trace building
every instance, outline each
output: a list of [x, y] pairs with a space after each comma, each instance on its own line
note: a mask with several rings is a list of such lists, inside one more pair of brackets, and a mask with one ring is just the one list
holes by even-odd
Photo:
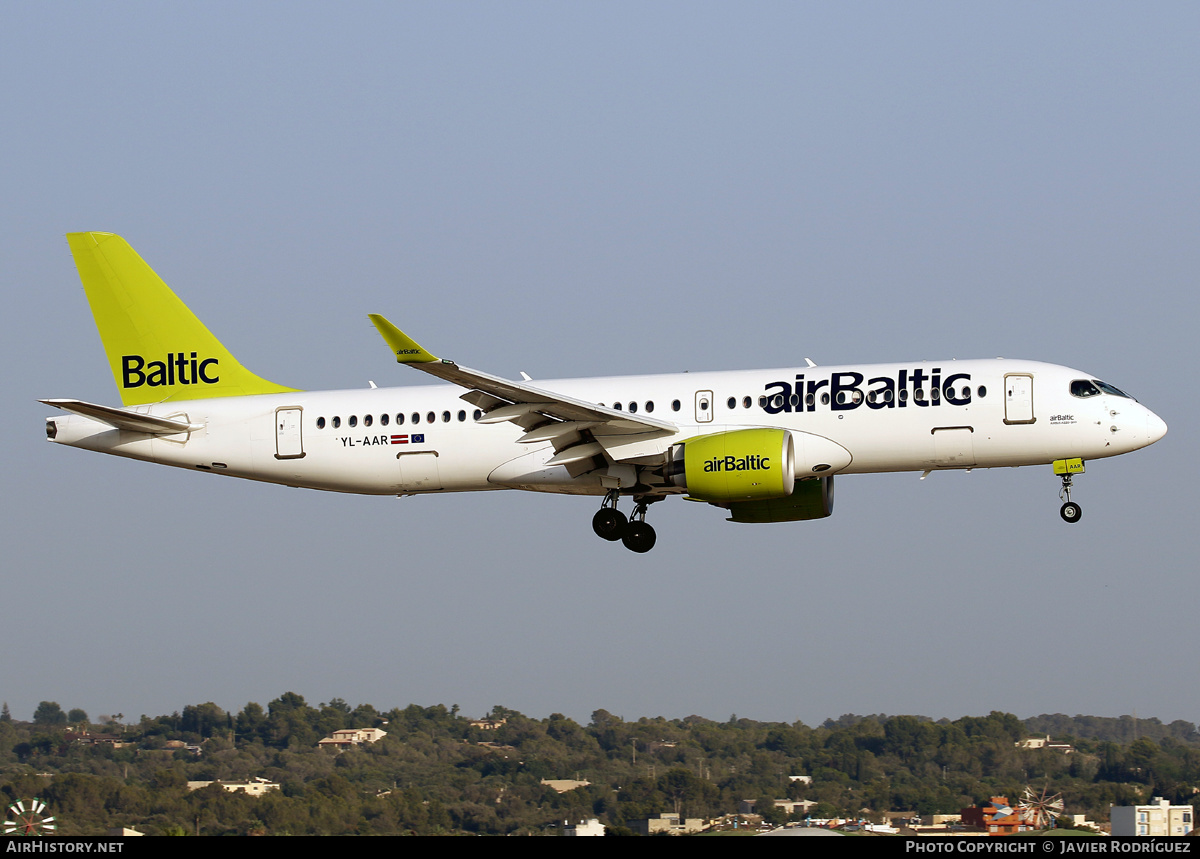
[[976, 827], [992, 835], [1010, 835], [1019, 832], [1030, 831], [1031, 827], [1022, 820], [1018, 810], [1010, 805], [1006, 797], [994, 795], [989, 803], [981, 807], [975, 806], [961, 810], [961, 817], [963, 825]]
[[280, 784], [272, 782], [260, 777], [256, 777], [252, 781], [246, 782], [200, 781], [187, 781], [187, 790], [192, 791], [199, 790], [215, 783], [219, 785], [227, 792], [242, 792], [254, 796], [260, 796], [268, 792], [280, 789]]
[[629, 828], [639, 835], [670, 834], [683, 834], [701, 831], [704, 822], [700, 819], [682, 819], [679, 815], [672, 813], [662, 813], [647, 819], [628, 821]]
[[1186, 836], [1193, 828], [1193, 807], [1188, 805], [1172, 805], [1163, 797], [1154, 797], [1149, 805], [1127, 806], [1115, 806], [1110, 809], [1111, 835], [1116, 836]]
[[319, 747], [330, 747], [338, 749], [344, 749], [364, 743], [373, 743], [386, 736], [386, 732], [378, 728], [366, 728], [362, 729], [347, 729], [335, 731], [328, 737], [317, 742]]
[[574, 837], [597, 836], [603, 836], [607, 828], [596, 818], [591, 818], [575, 824], [569, 824], [564, 827], [564, 835]]
[[559, 793], [564, 793], [576, 789], [589, 786], [590, 782], [585, 780], [565, 779], [542, 779], [540, 783], [545, 786], [547, 786]]

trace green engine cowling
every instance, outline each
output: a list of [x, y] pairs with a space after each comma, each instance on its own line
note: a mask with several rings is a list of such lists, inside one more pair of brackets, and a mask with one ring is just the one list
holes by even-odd
[[803, 480], [796, 483], [793, 493], [787, 497], [763, 500], [741, 501], [721, 504], [732, 513], [728, 521], [750, 523], [789, 522], [824, 518], [832, 514], [834, 499], [834, 476]]
[[772, 428], [757, 428], [731, 431], [693, 438], [675, 446], [672, 452], [671, 480], [676, 485], [686, 489], [689, 497], [711, 503], [752, 502], [785, 498], [792, 493], [795, 483], [795, 459], [793, 438], [787, 430]]

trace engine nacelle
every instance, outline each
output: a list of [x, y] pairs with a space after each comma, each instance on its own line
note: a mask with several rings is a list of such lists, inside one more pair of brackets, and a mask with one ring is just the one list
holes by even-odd
[[824, 518], [832, 514], [834, 499], [834, 480], [832, 476], [797, 481], [792, 494], [786, 497], [773, 499], [731, 502], [719, 505], [728, 509], [731, 515], [727, 521], [752, 523], [788, 522]]
[[773, 428], [756, 428], [731, 431], [693, 438], [672, 447], [669, 477], [674, 485], [686, 489], [691, 498], [717, 503], [785, 498], [792, 493], [795, 483], [795, 460], [793, 440], [790, 431]]

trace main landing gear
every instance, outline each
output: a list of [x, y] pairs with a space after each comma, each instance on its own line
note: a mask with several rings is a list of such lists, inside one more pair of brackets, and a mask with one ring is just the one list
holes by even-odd
[[629, 519], [617, 509], [619, 493], [616, 489], [606, 493], [604, 502], [593, 518], [592, 524], [594, 532], [603, 539], [614, 542], [620, 540], [626, 548], [636, 553], [647, 553], [656, 543], [656, 531], [644, 521], [649, 500], [635, 500], [635, 508]]

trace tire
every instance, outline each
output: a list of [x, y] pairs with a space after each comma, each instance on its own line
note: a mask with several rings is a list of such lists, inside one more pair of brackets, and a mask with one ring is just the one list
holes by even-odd
[[639, 554], [649, 552], [654, 546], [656, 542], [656, 533], [651, 526], [643, 522], [635, 522], [628, 524], [622, 539], [624, 546], [631, 551]]
[[1079, 521], [1081, 517], [1081, 507], [1077, 504], [1073, 502], [1068, 502], [1063, 504], [1060, 510], [1060, 515], [1064, 521], [1071, 523], [1075, 523]]
[[594, 516], [592, 522], [593, 529], [597, 536], [609, 541], [616, 541], [622, 539], [627, 529], [627, 518], [622, 512], [610, 507], [600, 508]]

